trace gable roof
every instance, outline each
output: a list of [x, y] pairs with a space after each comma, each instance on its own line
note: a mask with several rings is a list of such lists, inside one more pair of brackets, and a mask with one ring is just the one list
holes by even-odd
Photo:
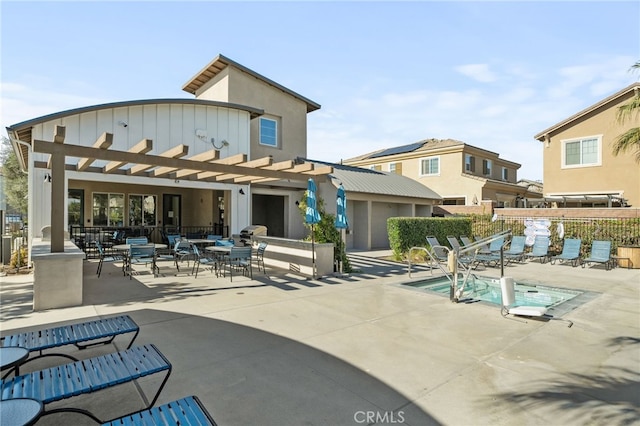
[[220, 54], [206, 66], [192, 77], [188, 82], [183, 85], [182, 90], [195, 95], [198, 90], [205, 84], [228, 66], [232, 66], [262, 81], [267, 84], [284, 92], [306, 103], [307, 107], [307, 113], [317, 110], [321, 108], [320, 104], [302, 96], [295, 92], [230, 59]]
[[630, 85], [608, 97], [575, 114], [564, 120], [542, 131], [534, 136], [535, 139], [544, 142], [545, 136], [565, 126], [566, 126], [596, 110], [627, 95], [631, 92], [640, 93], [640, 83], [637, 82]]
[[432, 200], [442, 200], [441, 196], [426, 186], [410, 178], [397, 174], [367, 169], [359, 167], [331, 163], [308, 159], [300, 159], [309, 162], [333, 167], [333, 172], [328, 176], [341, 183], [347, 192], [353, 192], [416, 198], [420, 198]]

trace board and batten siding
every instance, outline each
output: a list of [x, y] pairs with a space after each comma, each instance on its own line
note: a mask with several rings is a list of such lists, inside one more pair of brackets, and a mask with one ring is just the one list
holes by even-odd
[[[182, 143], [189, 147], [188, 157], [213, 149], [210, 139], [214, 138], [219, 147], [222, 140], [227, 140], [230, 145], [219, 150], [221, 158], [241, 153], [249, 155], [250, 123], [250, 112], [232, 108], [175, 103], [176, 104], [152, 104], [100, 109], [55, 119], [35, 125], [32, 130], [33, 139], [51, 140], [56, 124], [66, 127], [65, 143], [84, 146], [92, 146], [99, 136], [105, 132], [114, 134], [112, 149], [126, 151], [146, 138], [153, 140], [153, 149], [150, 154], [158, 155]], [[45, 161], [48, 156], [34, 152], [34, 161]], [[202, 140], [196, 136], [196, 130], [206, 130], [206, 139]], [[67, 164], [77, 162], [77, 159], [69, 158]], [[119, 122], [127, 123], [127, 127], [121, 126]]]

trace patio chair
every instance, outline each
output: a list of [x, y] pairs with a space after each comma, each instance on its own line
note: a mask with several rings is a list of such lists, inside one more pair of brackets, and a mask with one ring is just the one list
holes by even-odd
[[245, 273], [249, 275], [252, 280], [252, 249], [250, 246], [246, 247], [238, 247], [234, 246], [230, 248], [229, 254], [225, 259], [222, 268], [223, 276], [226, 276], [226, 269], [229, 268], [231, 282], [233, 278], [233, 270], [239, 271], [240, 269], [245, 275]]
[[135, 413], [115, 419], [103, 424], [103, 426], [118, 426], [129, 425], [136, 426], [148, 425], [152, 424], [158, 426], [162, 425], [207, 426], [217, 426], [215, 421], [199, 399], [195, 396], [190, 396], [167, 403], [157, 407], [139, 411]]
[[584, 269], [587, 263], [595, 263], [604, 264], [606, 270], [611, 270], [611, 241], [605, 240], [594, 240], [592, 243], [590, 255], [586, 258], [582, 260], [582, 266]]
[[549, 258], [548, 250], [550, 243], [549, 237], [539, 235], [535, 237], [531, 252], [525, 254], [525, 258], [539, 258], [541, 263], [545, 263]]
[[264, 254], [266, 250], [268, 243], [263, 241], [259, 243], [257, 248], [256, 251], [254, 259], [256, 262], [258, 269], [259, 272], [260, 270], [260, 266], [262, 263], [262, 268], [265, 274], [266, 274], [266, 269], [264, 263]]
[[135, 244], [139, 245], [144, 244], [148, 244], [148, 242], [149, 242], [147, 237], [127, 237], [125, 241], [126, 244]]
[[156, 250], [154, 244], [131, 244], [127, 259], [127, 265], [126, 272], [131, 279], [133, 274], [137, 272], [133, 268], [133, 264], [143, 264], [146, 266], [150, 264], [154, 278], [159, 273], [156, 261]]
[[123, 261], [123, 256], [116, 254], [111, 254], [107, 255], [104, 248], [101, 243], [95, 239], [94, 244], [97, 249], [99, 257], [99, 261], [97, 271], [98, 278], [100, 277], [102, 269], [104, 262], [108, 262], [110, 263], [114, 262]]
[[555, 260], [559, 260], [563, 262], [571, 262], [572, 266], [575, 267], [580, 263], [580, 257], [581, 239], [571, 238], [566, 238], [564, 241], [563, 248], [561, 254], [551, 257], [551, 264], [555, 264]]
[[129, 315], [122, 315], [101, 319], [81, 322], [50, 328], [40, 329], [8, 335], [1, 338], [1, 347], [19, 347], [27, 349], [30, 353], [37, 353], [37, 355], [30, 358], [26, 362], [43, 357], [54, 356], [59, 356], [75, 361], [79, 360], [68, 353], [59, 353], [51, 352], [43, 353], [43, 351], [70, 345], [76, 346], [79, 350], [98, 345], [111, 343], [118, 335], [134, 333], [127, 347], [129, 350], [139, 333], [139, 327]]
[[168, 379], [172, 369], [171, 364], [166, 358], [152, 343], [144, 346], [136, 346], [116, 353], [112, 353], [41, 370], [0, 381], [0, 392], [3, 399], [29, 398], [41, 401], [45, 407], [42, 416], [62, 412], [72, 412], [85, 415], [100, 423], [103, 422], [87, 409], [68, 406], [47, 410], [47, 404], [81, 395], [89, 394], [102, 389], [133, 381], [143, 377], [162, 372], [166, 373], [156, 393], [149, 404], [143, 408], [148, 409], [154, 405]]
[[547, 308], [543, 306], [532, 306], [520, 305], [516, 303], [515, 290], [515, 284], [513, 278], [509, 277], [502, 277], [500, 281], [502, 300], [501, 312], [502, 316], [509, 319], [514, 319], [507, 316], [510, 315], [521, 317], [535, 318], [545, 320], [560, 320], [569, 322], [568, 328], [572, 326], [573, 322], [569, 320], [554, 317], [548, 314], [547, 313]]
[[189, 267], [189, 262], [195, 259], [194, 248], [193, 250], [194, 244], [193, 244], [186, 240], [177, 240], [174, 249], [174, 259], [177, 270], [179, 271], [179, 262], [187, 261], [187, 267]]
[[505, 260], [507, 264], [513, 261], [524, 261], [524, 253], [526, 238], [525, 236], [513, 236], [511, 240], [509, 249], [504, 251], [503, 254]]
[[198, 273], [200, 265], [211, 265], [211, 270], [213, 274], [215, 268], [217, 272], [218, 265], [215, 258], [206, 254], [206, 251], [201, 253], [196, 244], [192, 245], [194, 262], [192, 270], [193, 275], [195, 269], [195, 278], [197, 278]]

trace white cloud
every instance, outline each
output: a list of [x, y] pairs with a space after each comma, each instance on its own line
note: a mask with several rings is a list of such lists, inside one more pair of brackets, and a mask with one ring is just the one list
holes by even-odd
[[469, 64], [455, 67], [454, 66], [454, 70], [458, 72], [479, 82], [487, 83], [497, 81], [497, 76], [489, 68], [489, 64]]
[[0, 113], [0, 122], [3, 128], [38, 117], [70, 109], [103, 103], [108, 101], [99, 98], [82, 95], [77, 95], [74, 93], [87, 93], [91, 91], [81, 84], [73, 84], [73, 89], [63, 88], [59, 90], [51, 90], [39, 84], [29, 86], [12, 82], [2, 83], [1, 91], [2, 107]]

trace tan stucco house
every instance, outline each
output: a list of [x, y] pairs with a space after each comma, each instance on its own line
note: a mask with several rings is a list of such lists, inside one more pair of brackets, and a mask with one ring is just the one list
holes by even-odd
[[429, 139], [410, 144], [376, 151], [346, 160], [342, 163], [346, 164], [399, 174], [415, 180], [441, 195], [445, 205], [476, 205], [485, 200], [495, 201], [496, 206], [515, 207], [516, 199], [532, 196], [526, 186], [518, 185], [517, 172], [521, 165], [517, 163], [500, 158], [499, 154], [452, 139]]
[[640, 96], [640, 83], [634, 83], [593, 105], [550, 127], [535, 135], [535, 139], [542, 143], [544, 168], [543, 175], [545, 198], [557, 198], [559, 205], [588, 207], [620, 205], [640, 206], [640, 165], [634, 161], [635, 156], [633, 152], [622, 153], [617, 156], [612, 155], [612, 147], [617, 137], [632, 128], [640, 127], [640, 115], [634, 114], [622, 124], [617, 118], [618, 109], [633, 98]]

